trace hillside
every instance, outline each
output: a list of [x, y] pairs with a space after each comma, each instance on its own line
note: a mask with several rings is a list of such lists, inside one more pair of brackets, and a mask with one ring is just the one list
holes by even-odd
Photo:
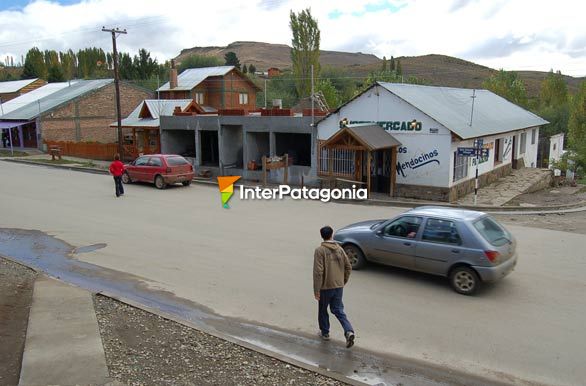
[[[480, 88], [483, 81], [497, 70], [461, 59], [443, 55], [432, 54], [423, 56], [399, 57], [404, 76], [415, 76], [433, 85], [470, 88]], [[183, 50], [175, 59], [179, 62], [183, 58], [193, 54], [213, 56], [223, 59], [225, 54], [230, 51], [235, 52], [242, 64], [253, 64], [259, 70], [265, 70], [270, 67], [285, 69], [291, 69], [290, 50], [289, 45], [257, 42], [234, 42], [225, 47], [195, 47]], [[333, 51], [321, 51], [320, 62], [322, 66], [330, 66], [346, 70], [353, 76], [366, 76], [369, 72], [381, 69], [382, 59], [370, 54]], [[547, 72], [535, 71], [517, 71], [526, 85], [528, 96], [533, 97], [538, 96], [541, 82], [547, 76]], [[576, 92], [581, 81], [586, 79], [565, 76], [570, 92]]]

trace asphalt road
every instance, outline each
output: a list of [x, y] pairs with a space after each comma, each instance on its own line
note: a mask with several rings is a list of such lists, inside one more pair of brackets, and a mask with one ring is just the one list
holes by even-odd
[[[393, 216], [404, 209], [298, 201], [241, 201], [235, 196], [228, 211], [222, 208], [217, 188], [204, 186], [178, 187], [160, 191], [149, 185], [129, 185], [126, 196], [116, 199], [111, 177], [41, 167], [0, 162], [0, 227], [41, 230], [76, 246], [106, 243], [106, 247], [77, 257], [85, 261], [152, 280], [151, 286], [171, 291], [177, 295], [207, 306], [222, 315], [258, 322], [294, 332], [313, 333], [316, 329], [316, 305], [312, 295], [311, 276], [313, 250], [319, 242], [318, 228], [328, 223], [336, 228], [355, 221]], [[518, 239], [520, 259], [516, 271], [496, 285], [489, 286], [472, 298], [453, 293], [444, 279], [390, 268], [372, 266], [365, 270], [354, 272], [345, 292], [346, 310], [357, 332], [357, 345], [376, 352], [399, 355], [514, 383], [533, 382], [560, 385], [580, 385], [586, 378], [584, 359], [586, 312], [586, 263], [584, 250], [586, 235], [524, 227], [509, 226]], [[342, 340], [341, 331], [335, 323], [332, 333], [334, 339]]]

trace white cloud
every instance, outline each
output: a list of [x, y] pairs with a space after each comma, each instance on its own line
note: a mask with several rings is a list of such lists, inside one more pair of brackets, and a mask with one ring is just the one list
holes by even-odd
[[[456, 56], [496, 68], [524, 70], [541, 70], [558, 69], [569, 75], [586, 76], [586, 51], [582, 45], [586, 40], [586, 31], [582, 24], [580, 1], [559, 0], [554, 3], [522, 0], [411, 0], [389, 0], [314, 2], [303, 0], [237, 0], [200, 3], [187, 0], [164, 1], [148, 0], [86, 0], [74, 5], [62, 5], [44, 0], [36, 0], [20, 10], [0, 10], [0, 59], [10, 54], [18, 58], [34, 45], [42, 49], [77, 49], [89, 46], [97, 46], [111, 50], [110, 36], [100, 30], [102, 25], [126, 28], [129, 33], [118, 40], [120, 50], [135, 52], [143, 46], [163, 61], [178, 54], [181, 49], [196, 46], [223, 45], [239, 40], [248, 40], [290, 44], [291, 37], [288, 24], [290, 10], [299, 11], [310, 5], [322, 32], [322, 49], [359, 51], [382, 56], [422, 55], [432, 53]], [[367, 3], [378, 10], [365, 13]], [[398, 11], [394, 7], [406, 5]]]

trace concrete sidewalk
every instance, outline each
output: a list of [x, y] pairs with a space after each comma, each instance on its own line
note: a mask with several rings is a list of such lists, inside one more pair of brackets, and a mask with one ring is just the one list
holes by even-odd
[[40, 276], [35, 283], [23, 358], [19, 385], [104, 385], [110, 383], [109, 375], [92, 299], [91, 293], [44, 276]]

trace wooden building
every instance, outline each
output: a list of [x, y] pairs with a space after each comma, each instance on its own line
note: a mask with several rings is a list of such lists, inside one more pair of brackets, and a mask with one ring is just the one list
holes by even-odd
[[256, 109], [256, 93], [262, 90], [234, 66], [218, 66], [201, 68], [187, 69], [178, 75], [175, 68], [171, 68], [170, 81], [160, 87], [157, 91], [160, 99], [192, 99], [203, 107], [209, 107], [219, 110], [236, 109], [250, 111]]
[[10, 100], [27, 93], [40, 87], [48, 83], [44, 80], [39, 78], [35, 78], [33, 79], [29, 79], [13, 81], [8, 81], [0, 82], [0, 103], [4, 103]]

